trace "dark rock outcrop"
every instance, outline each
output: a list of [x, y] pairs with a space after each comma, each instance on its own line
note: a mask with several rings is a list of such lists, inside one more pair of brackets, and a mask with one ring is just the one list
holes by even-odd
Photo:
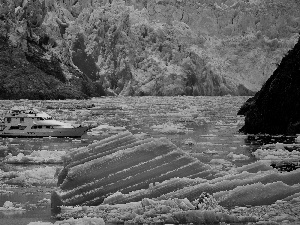
[[295, 134], [300, 133], [300, 73], [299, 75], [300, 67], [300, 38], [297, 43], [282, 60], [280, 64], [271, 77], [267, 81], [259, 92], [255, 96], [251, 98], [243, 105], [238, 114], [245, 115], [245, 124], [240, 131], [247, 133], [290, 134]]
[[91, 96], [101, 96], [101, 89], [91, 82], [91, 81], [88, 77], [69, 66], [69, 72], [75, 75], [72, 78], [67, 80], [62, 70], [60, 60], [54, 57], [45, 58], [45, 50], [36, 43], [32, 42], [28, 42], [28, 48], [26, 52], [23, 52], [22, 50], [9, 45], [5, 39], [0, 38], [0, 77], [1, 81], [0, 88], [0, 99], [61, 99], [74, 98], [78, 99], [87, 98]]

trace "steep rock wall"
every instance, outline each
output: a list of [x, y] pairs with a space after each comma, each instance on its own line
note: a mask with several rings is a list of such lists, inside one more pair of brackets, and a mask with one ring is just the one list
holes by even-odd
[[[23, 1], [12, 1], [9, 7], [19, 16], [18, 23], [10, 24], [9, 41], [21, 46], [26, 49], [26, 39], [28, 35], [62, 62], [61, 66], [67, 81], [75, 77], [70, 70], [70, 65], [76, 71], [83, 74], [96, 82], [100, 91], [104, 90], [108, 93], [128, 95], [251, 95], [257, 91], [273, 72], [283, 55], [294, 46], [297, 39], [300, 22], [299, 4], [295, 1], [279, 0], [253, 0], [249, 1], [241, 0], [174, 0], [170, 1], [164, 0], [91, 0], [85, 1], [63, 0]], [[31, 29], [23, 28], [23, 39], [18, 31], [28, 8], [32, 4], [34, 15], [26, 19]]]
[[248, 133], [257, 133], [280, 134], [298, 134], [300, 131], [300, 119], [299, 115], [300, 105], [299, 98], [300, 100], [300, 81], [299, 72], [300, 66], [299, 62], [300, 44], [300, 39], [295, 46], [282, 60], [280, 64], [271, 77], [267, 81], [259, 92], [253, 97], [246, 102], [240, 110], [239, 114], [245, 115], [245, 124], [241, 131]]
[[[93, 74], [103, 85], [105, 89], [113, 89], [116, 94], [127, 95], [223, 95], [227, 94], [238, 95], [249, 95], [257, 91], [272, 73], [281, 58], [295, 43], [299, 26], [299, 18], [298, 5], [293, 1], [218, 1], [153, 1], [120, 1], [91, 1], [84, 5], [70, 3], [66, 6], [69, 10], [76, 5], [82, 10], [66, 30], [66, 35], [72, 44], [78, 42], [78, 37], [83, 37], [87, 56], [81, 56], [83, 60], [98, 66], [97, 76]], [[73, 56], [78, 59], [78, 52], [73, 47]]]
[[0, 1], [0, 77], [1, 81], [0, 92], [0, 98], [9, 99], [17, 99], [21, 98], [36, 99], [55, 99], [78, 98], [84, 98], [101, 95], [101, 86], [96, 85], [84, 74], [74, 66], [68, 44], [61, 36], [61, 26], [56, 21], [57, 27], [49, 22], [49, 18], [53, 19], [52, 12], [48, 12], [48, 6], [46, 1], [23, 1]]

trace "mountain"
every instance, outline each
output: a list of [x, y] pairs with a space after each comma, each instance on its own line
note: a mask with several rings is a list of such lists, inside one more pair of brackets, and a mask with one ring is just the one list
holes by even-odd
[[300, 108], [300, 79], [299, 75], [300, 65], [300, 38], [297, 43], [282, 60], [278, 67], [256, 95], [248, 100], [242, 107], [239, 112], [239, 114], [245, 115], [245, 124], [241, 130], [246, 133], [288, 134], [293, 135], [300, 133], [300, 118], [299, 114]]
[[[71, 79], [75, 77], [86, 77], [97, 83], [102, 94], [104, 90], [106, 95], [206, 95], [251, 95], [258, 91], [273, 72], [283, 56], [295, 45], [300, 25], [300, 4], [295, 0], [172, 0], [90, 0], [86, 1], [68, 0], [21, 0], [10, 3], [11, 12], [18, 19], [11, 24], [3, 26], [9, 27], [9, 42], [14, 42], [17, 36], [20, 44], [20, 38], [17, 32], [25, 18], [31, 29], [26, 29], [26, 34], [46, 49], [46, 53], [54, 56], [61, 61], [61, 65], [64, 77]], [[74, 75], [72, 71], [76, 71], [79, 75]], [[28, 5], [32, 6], [30, 12]], [[71, 70], [62, 65], [67, 65]]]
[[0, 99], [62, 99], [73, 98], [80, 99], [95, 96], [100, 96], [105, 94], [101, 86], [91, 80], [87, 75], [83, 73], [73, 64], [67, 42], [61, 38], [60, 40], [50, 37], [45, 31], [44, 19], [48, 13], [44, 2], [34, 1], [0, 1], [0, 77], [1, 81], [0, 88]]

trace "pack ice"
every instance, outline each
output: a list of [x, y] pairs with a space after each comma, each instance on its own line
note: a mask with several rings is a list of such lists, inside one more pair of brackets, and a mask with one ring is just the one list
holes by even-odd
[[[178, 210], [168, 211], [163, 215], [171, 213], [172, 220], [160, 218], [159, 222], [183, 223], [188, 218], [201, 218], [212, 217], [226, 222], [224, 215], [227, 215], [223, 208], [269, 205], [273, 204], [279, 200], [296, 199], [300, 194], [300, 170], [295, 170], [291, 172], [280, 172], [272, 167], [267, 160], [259, 161], [240, 167], [234, 168], [226, 173], [217, 170], [193, 157], [180, 149], [166, 138], [148, 138], [141, 140], [129, 132], [125, 131], [84, 147], [74, 149], [64, 157], [64, 166], [58, 177], [57, 190], [52, 193], [51, 204], [53, 209], [63, 209], [59, 217], [64, 218], [85, 216], [89, 213], [94, 216], [106, 217], [108, 212], [116, 212], [121, 208], [128, 208], [131, 203], [145, 210], [144, 202], [150, 202], [161, 210], [173, 200], [177, 205]], [[209, 193], [219, 206], [212, 210], [213, 214], [209, 211], [194, 210], [197, 200], [203, 192]], [[138, 210], [133, 218], [115, 214], [117, 222], [133, 221], [143, 223], [137, 218], [154, 218], [154, 216]], [[252, 217], [242, 220], [247, 221], [258, 220]], [[188, 206], [185, 208], [179, 208], [181, 203]], [[161, 215], [161, 211], [150, 211]], [[70, 214], [68, 207], [72, 209]], [[75, 209], [76, 213], [71, 212]]]

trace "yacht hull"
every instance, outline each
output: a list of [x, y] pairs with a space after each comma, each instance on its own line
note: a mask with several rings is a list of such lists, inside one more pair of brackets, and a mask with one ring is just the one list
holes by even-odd
[[23, 138], [42, 137], [74, 137], [78, 138], [80, 137], [87, 132], [88, 128], [89, 127], [77, 127], [73, 128], [62, 128], [50, 130], [35, 130], [31, 129], [30, 131], [22, 130], [16, 130], [5, 132], [0, 132], [0, 137], [18, 137]]

